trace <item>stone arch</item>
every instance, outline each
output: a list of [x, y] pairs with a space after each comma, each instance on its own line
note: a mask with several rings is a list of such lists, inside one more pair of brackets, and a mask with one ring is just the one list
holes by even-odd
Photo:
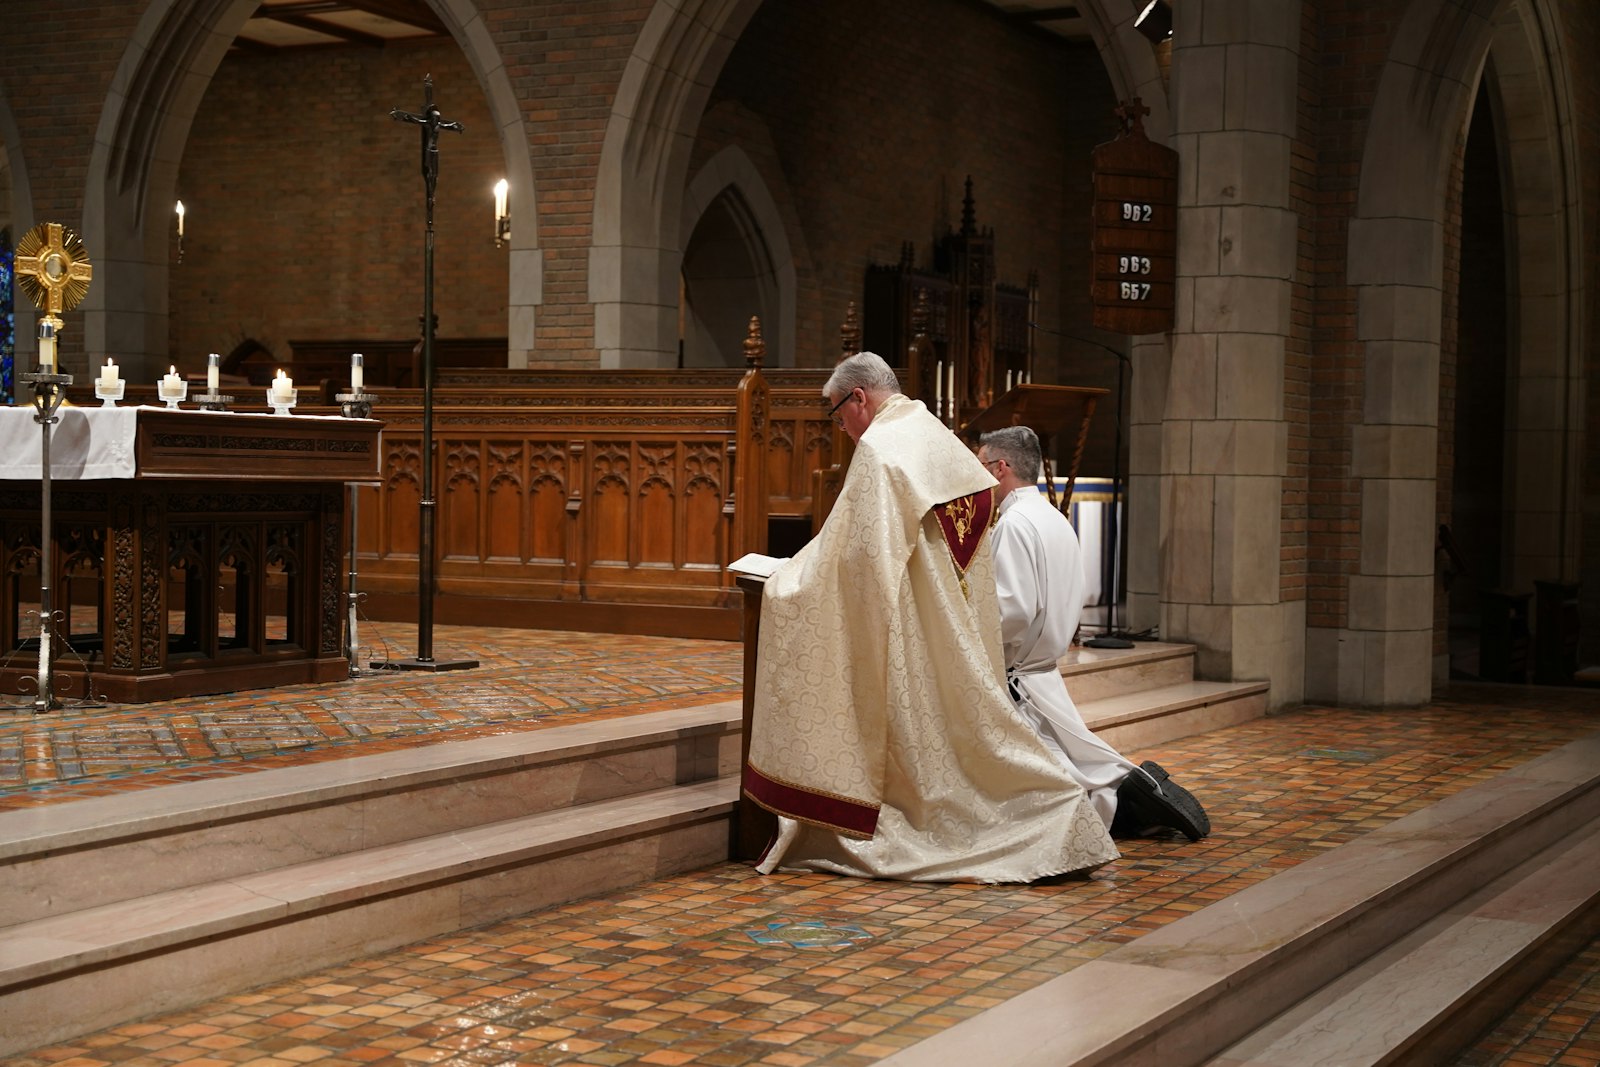
[[1515, 588], [1528, 589], [1536, 579], [1575, 579], [1580, 530], [1581, 421], [1573, 415], [1583, 379], [1583, 284], [1576, 156], [1572, 139], [1572, 107], [1560, 35], [1543, 5], [1519, 2], [1510, 5], [1495, 19], [1485, 74], [1502, 160], [1508, 274], [1511, 278], [1504, 492], [1508, 507], [1503, 573]]
[[595, 340], [602, 368], [675, 366], [684, 184], [696, 131], [715, 78], [761, 0], [688, 0], [682, 3], [656, 3], [647, 18], [621, 80], [607, 128], [596, 176], [589, 272], [589, 297], [594, 306]]
[[[1174, 128], [1166, 85], [1153, 44], [1134, 27], [1135, 20], [1149, 0], [1080, 0], [1076, 7], [1089, 29], [1117, 97], [1124, 100], [1138, 96], [1151, 111], [1144, 119], [1145, 131], [1152, 140], [1166, 144]], [[1176, 7], [1181, 17], [1183, 4]]]
[[[1158, 626], [1161, 617], [1162, 509], [1160, 442], [1172, 365], [1170, 336], [1164, 334], [1133, 338], [1128, 347], [1132, 375], [1128, 383], [1127, 488], [1124, 551], [1126, 605], [1123, 626], [1136, 631]], [[1175, 148], [1175, 122], [1167, 86], [1155, 48], [1133, 25], [1148, 0], [1082, 0], [1076, 8], [1088, 27], [1118, 100], [1138, 97], [1151, 112], [1143, 120], [1148, 137]], [[1180, 18], [1195, 6], [1179, 4], [1174, 13]]]
[[[744, 150], [734, 144], [717, 151], [700, 169], [686, 188], [679, 246], [685, 250], [685, 270], [689, 270], [694, 234], [711, 213], [722, 213], [737, 233], [749, 266], [752, 288], [761, 294], [760, 305], [743, 311], [742, 321], [747, 322], [750, 314], [759, 314], [768, 346], [768, 366], [792, 366], [796, 364], [797, 267], [808, 258], [802, 249], [791, 245], [783, 215], [770, 189]], [[742, 359], [737, 358], [730, 365], [743, 366]], [[741, 355], [736, 347], [732, 349], [734, 357]], [[729, 309], [737, 317], [739, 309]]]
[[[622, 78], [608, 124], [596, 177], [589, 273], [589, 297], [594, 306], [595, 340], [602, 367], [675, 366], [679, 278], [683, 246], [684, 183], [699, 122], [717, 75], [761, 0], [663, 0], [652, 7]], [[1085, 0], [1080, 6], [1119, 95], [1141, 95], [1152, 111], [1146, 124], [1153, 137], [1165, 139], [1171, 128], [1168, 102], [1153, 48], [1132, 26], [1141, 6], [1132, 0]]]
[[[1356, 335], [1364, 350], [1363, 410], [1351, 438], [1351, 473], [1359, 488], [1359, 561], [1350, 577], [1345, 626], [1335, 634], [1313, 635], [1308, 642], [1308, 696], [1359, 705], [1405, 705], [1425, 702], [1432, 692], [1438, 409], [1445, 228], [1450, 171], [1491, 45], [1525, 75], [1526, 119], [1544, 115], [1510, 173], [1525, 205], [1537, 178], [1550, 183], [1548, 238], [1561, 245], [1559, 293], [1551, 293], [1568, 347], [1562, 361], [1573, 360], [1577, 314], [1575, 196], [1569, 124], [1558, 116], [1568, 109], [1568, 81], [1550, 6], [1543, 0], [1419, 0], [1409, 6], [1395, 34], [1370, 115], [1357, 201], [1349, 227], [1347, 277], [1357, 296]], [[1511, 254], [1519, 305], [1525, 305], [1523, 268], [1533, 246], [1530, 225]]]
[[[168, 220], [184, 145], [197, 107], [232, 41], [258, 5], [254, 0], [154, 0], [140, 18], [109, 85], [86, 175], [83, 227], [97, 276], [83, 304], [84, 339], [89, 351], [120, 353], [133, 373], [148, 373], [167, 360]], [[498, 129], [514, 194], [527, 201], [518, 211], [525, 222], [513, 228], [508, 309], [512, 364], [524, 366], [533, 340], [532, 318], [542, 284], [535, 226], [533, 169], [520, 108], [494, 41], [477, 10], [461, 0], [428, 0], [462, 49], [478, 77]]]

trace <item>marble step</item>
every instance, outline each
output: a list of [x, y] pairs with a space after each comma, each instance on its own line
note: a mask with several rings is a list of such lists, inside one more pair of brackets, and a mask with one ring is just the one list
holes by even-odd
[[284, 867], [579, 804], [736, 774], [740, 757], [740, 704], [724, 703], [416, 747], [0, 813], [0, 921], [20, 923], [280, 867]]
[[[1140, 937], [879, 1062], [890, 1067], [942, 1067], [956, 1063], [981, 1063], [988, 1067], [1177, 1067], [1204, 1063], [1493, 881], [1572, 835], [1587, 834], [1600, 816], [1600, 734], [1595, 734], [1479, 783]], [[1295, 1067], [1339, 1061], [1296, 1058]]]
[[1140, 641], [1130, 649], [1094, 649], [1081, 646], [1071, 649], [1058, 663], [1070, 695], [1080, 705], [1107, 697], [1169, 686], [1193, 680], [1195, 670], [1195, 645]]
[[1307, 1063], [1362, 1067], [1402, 1063], [1443, 1063], [1449, 1061], [1528, 992], [1534, 984], [1593, 938], [1600, 921], [1600, 826], [1559, 842], [1406, 936], [1210, 1061], [1207, 1067], [1297, 1067]]
[[1073, 697], [1087, 726], [1118, 751], [1131, 752], [1190, 735], [1231, 726], [1266, 715], [1269, 683], [1186, 681], [1105, 696], [1084, 702]]
[[0, 1055], [33, 1048], [127, 1020], [408, 943], [725, 860], [729, 850], [729, 818], [737, 798], [737, 779], [729, 777], [649, 791], [213, 881], [0, 928]]

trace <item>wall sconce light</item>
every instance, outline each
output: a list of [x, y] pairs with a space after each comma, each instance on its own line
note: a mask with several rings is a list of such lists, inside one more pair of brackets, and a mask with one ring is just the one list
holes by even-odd
[[177, 234], [178, 240], [177, 261], [181, 264], [183, 256], [183, 241], [185, 229], [185, 220], [186, 210], [181, 198], [176, 203], [175, 210], [177, 221]]
[[1171, 37], [1173, 24], [1173, 14], [1168, 0], [1151, 0], [1135, 20], [1134, 27], [1154, 44], [1159, 44]]
[[510, 222], [508, 208], [508, 192], [509, 188], [507, 180], [501, 179], [494, 185], [495, 209], [495, 246], [499, 248], [509, 241], [510, 231]]

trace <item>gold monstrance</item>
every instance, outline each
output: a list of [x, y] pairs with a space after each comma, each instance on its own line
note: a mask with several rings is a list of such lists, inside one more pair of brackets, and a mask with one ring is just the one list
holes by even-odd
[[15, 274], [23, 289], [43, 315], [39, 324], [39, 368], [54, 374], [59, 373], [56, 340], [63, 323], [59, 315], [76, 307], [87, 292], [92, 275], [92, 268], [81, 236], [57, 223], [40, 223], [22, 237], [15, 249]]

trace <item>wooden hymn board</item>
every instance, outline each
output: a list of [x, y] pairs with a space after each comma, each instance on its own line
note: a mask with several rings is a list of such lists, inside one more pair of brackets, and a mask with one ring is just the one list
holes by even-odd
[[1178, 153], [1150, 141], [1143, 130], [1142, 115], [1149, 112], [1136, 97], [1130, 103], [1114, 109], [1123, 122], [1123, 135], [1094, 148], [1091, 154], [1093, 176], [1092, 281], [1093, 326], [1128, 336], [1167, 332], [1174, 326], [1174, 298]]

